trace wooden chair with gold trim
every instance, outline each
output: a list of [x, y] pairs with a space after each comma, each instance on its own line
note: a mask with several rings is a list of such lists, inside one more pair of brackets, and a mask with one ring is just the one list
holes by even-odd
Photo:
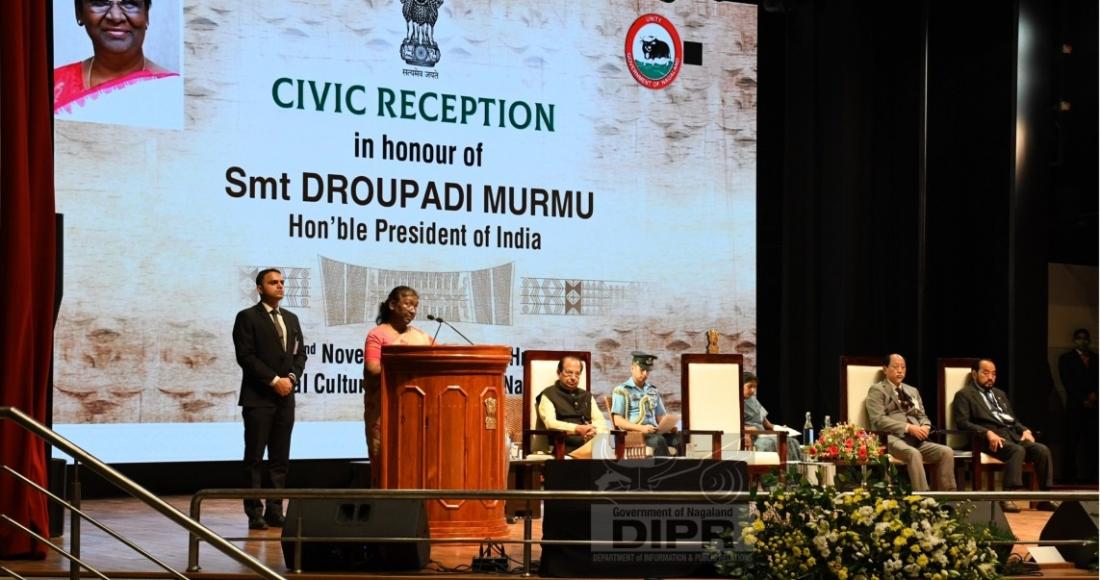
[[[689, 449], [694, 448], [696, 457], [711, 457], [717, 459], [739, 459], [747, 462], [750, 476], [754, 477], [777, 470], [781, 473], [785, 470], [787, 459], [787, 432], [764, 430], [747, 433], [744, 426], [744, 405], [742, 395], [743, 356], [736, 354], [682, 354], [681, 359], [681, 390], [682, 420], [685, 442], [690, 441]], [[758, 435], [775, 435], [778, 439], [778, 451], [755, 451], [750, 444]]]

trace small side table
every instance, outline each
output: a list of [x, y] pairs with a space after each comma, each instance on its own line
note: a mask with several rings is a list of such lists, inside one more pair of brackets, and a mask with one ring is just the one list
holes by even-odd
[[836, 464], [831, 462], [803, 461], [800, 462], [788, 461], [788, 465], [797, 468], [799, 473], [812, 485], [827, 486], [831, 486], [835, 485], [836, 471]]
[[[542, 489], [542, 478], [543, 466], [547, 460], [521, 459], [510, 461], [508, 465], [507, 484], [508, 489], [525, 490], [537, 490]], [[507, 500], [505, 504], [505, 512], [506, 520], [511, 523], [525, 514], [537, 519], [541, 517], [541, 501], [530, 501], [531, 514], [527, 514], [528, 502], [523, 500]]]

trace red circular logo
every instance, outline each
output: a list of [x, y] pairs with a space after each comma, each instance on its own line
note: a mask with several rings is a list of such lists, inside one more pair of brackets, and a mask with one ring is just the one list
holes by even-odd
[[625, 57], [627, 65], [632, 75], [637, 82], [650, 89], [661, 89], [671, 84], [678, 74], [682, 64], [682, 44], [677, 30], [668, 19], [658, 14], [644, 14], [636, 19], [628, 31], [625, 41]]

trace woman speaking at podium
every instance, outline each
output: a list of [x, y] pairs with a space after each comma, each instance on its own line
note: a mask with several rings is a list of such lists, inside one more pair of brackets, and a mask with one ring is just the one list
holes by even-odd
[[397, 286], [391, 290], [386, 300], [380, 303], [375, 327], [367, 334], [365, 344], [364, 393], [364, 417], [367, 443], [371, 465], [371, 486], [377, 489], [380, 463], [375, 461], [381, 457], [381, 350], [384, 345], [429, 345], [435, 343], [431, 337], [410, 323], [415, 319], [419, 303], [419, 296], [415, 290], [407, 286]]

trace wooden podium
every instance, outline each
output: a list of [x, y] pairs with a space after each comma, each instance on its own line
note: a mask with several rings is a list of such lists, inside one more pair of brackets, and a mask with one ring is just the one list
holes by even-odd
[[[382, 348], [381, 417], [381, 461], [380, 484], [382, 489], [425, 489], [500, 490], [506, 487], [506, 464], [504, 433], [504, 372], [511, 359], [511, 348], [507, 346], [414, 346], [392, 345]], [[431, 537], [501, 537], [507, 534], [503, 500], [438, 500], [426, 502]]]

